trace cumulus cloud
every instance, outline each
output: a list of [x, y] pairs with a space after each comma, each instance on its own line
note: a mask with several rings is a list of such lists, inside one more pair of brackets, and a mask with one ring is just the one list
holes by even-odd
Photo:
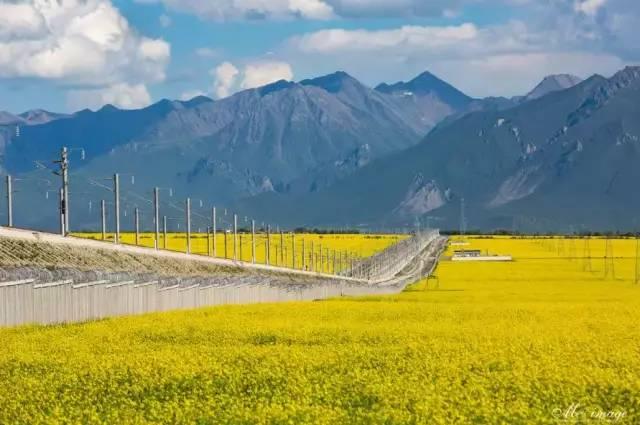
[[68, 104], [71, 108], [76, 109], [87, 108], [98, 109], [107, 103], [124, 109], [132, 109], [141, 108], [147, 106], [151, 103], [151, 97], [145, 85], [141, 84], [130, 85], [125, 83], [119, 83], [105, 88], [82, 90], [71, 90], [68, 95]]
[[477, 0], [330, 0], [172, 0], [137, 0], [144, 3], [159, 2], [172, 9], [193, 14], [205, 19], [215, 20], [260, 19], [277, 19], [298, 18], [316, 20], [324, 20], [336, 17], [382, 17], [437, 16], [452, 16], [460, 5], [467, 3], [477, 2]]
[[187, 101], [200, 96], [207, 96], [205, 95], [207, 94], [200, 90], [190, 90], [183, 92], [180, 96], [180, 100], [185, 101]]
[[127, 21], [109, 0], [66, 0], [52, 1], [28, 0], [20, 3], [0, 3], [0, 77], [9, 78], [27, 77], [54, 80], [63, 84], [105, 86], [113, 86], [124, 81], [142, 83], [158, 82], [165, 78], [165, 69], [170, 59], [170, 45], [163, 40], [144, 37], [132, 29]]
[[208, 0], [137, 0], [145, 3], [160, 2], [170, 9], [194, 14], [202, 18], [219, 21], [229, 20], [246, 19], [254, 20], [259, 19], [268, 19], [272, 18], [279, 19], [293, 18], [297, 17], [307, 19], [328, 19], [334, 16], [333, 10], [330, 4], [323, 0], [218, 0], [214, 1]]
[[210, 74], [214, 77], [214, 85], [213, 90], [215, 97], [220, 98], [227, 97], [241, 89], [248, 89], [260, 87], [281, 80], [292, 80], [294, 75], [291, 65], [285, 62], [279, 61], [257, 61], [248, 63], [240, 70], [236, 66], [229, 62], [224, 62], [217, 67], [211, 70]]
[[214, 78], [214, 86], [213, 90], [214, 94], [217, 98], [221, 98], [228, 97], [231, 93], [235, 86], [237, 77], [240, 71], [234, 65], [229, 62], [225, 62], [220, 65], [211, 71], [211, 74]]
[[596, 15], [600, 9], [604, 6], [607, 0], [575, 0], [574, 8], [577, 12], [581, 12], [587, 15], [592, 16]]
[[479, 32], [475, 25], [470, 23], [466, 23], [458, 26], [439, 27], [419, 26], [407, 26], [397, 29], [376, 31], [362, 30], [351, 30], [335, 29], [323, 30], [294, 38], [292, 42], [300, 50], [311, 53], [324, 53], [340, 51], [376, 51], [390, 48], [395, 49], [399, 47], [425, 49], [445, 48], [468, 41], [476, 39]]
[[259, 87], [281, 80], [285, 80], [289, 81], [293, 79], [293, 71], [290, 65], [286, 62], [272, 61], [267, 62], [261, 62], [249, 64], [244, 68], [243, 75], [243, 80], [240, 88], [247, 89]]
[[572, 73], [586, 77], [593, 73], [611, 74], [625, 65], [625, 61], [612, 52], [589, 50], [586, 35], [569, 34], [552, 29], [532, 28], [523, 22], [513, 21], [503, 25], [479, 27], [472, 23], [465, 23], [454, 26], [406, 26], [394, 29], [374, 30], [353, 30], [335, 29], [323, 30], [293, 37], [286, 44], [284, 57], [296, 65], [297, 70], [307, 75], [331, 72], [337, 69], [344, 69], [371, 84], [376, 84], [392, 75], [408, 79], [426, 70], [434, 72], [470, 94], [475, 96], [502, 95], [513, 95], [525, 93], [545, 75], [553, 73]]

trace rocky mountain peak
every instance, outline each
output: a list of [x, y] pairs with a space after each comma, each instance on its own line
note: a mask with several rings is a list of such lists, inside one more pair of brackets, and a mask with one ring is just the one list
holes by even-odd
[[376, 87], [376, 90], [382, 93], [414, 97], [435, 97], [446, 103], [456, 109], [462, 109], [468, 106], [472, 99], [454, 87], [427, 71], [408, 82], [398, 82], [391, 85], [384, 83]]
[[300, 82], [301, 85], [310, 86], [314, 86], [322, 88], [328, 92], [333, 93], [337, 93], [350, 86], [363, 86], [360, 82], [346, 72], [338, 71], [338, 72], [317, 78], [304, 80]]
[[568, 74], [558, 74], [547, 76], [532, 90], [525, 96], [525, 100], [532, 100], [540, 98], [554, 92], [570, 88], [580, 83], [582, 79], [574, 75]]

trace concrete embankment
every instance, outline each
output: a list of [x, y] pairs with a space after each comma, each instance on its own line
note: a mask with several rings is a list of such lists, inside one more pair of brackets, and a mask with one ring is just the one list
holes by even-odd
[[397, 293], [424, 274], [424, 267], [415, 266], [430, 261], [434, 263], [442, 244], [442, 239], [436, 239], [393, 279], [373, 284], [363, 280], [346, 277], [316, 274], [304, 271], [284, 269], [140, 248], [110, 245], [99, 242], [64, 238], [54, 235], [0, 228], [0, 327], [31, 323], [47, 324], [84, 321], [117, 316], [227, 304], [239, 304], [326, 299], [332, 297]]

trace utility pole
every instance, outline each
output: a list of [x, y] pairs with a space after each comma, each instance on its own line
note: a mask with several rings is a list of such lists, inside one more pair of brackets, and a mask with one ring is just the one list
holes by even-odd
[[265, 239], [265, 265], [268, 265], [269, 263], [268, 256], [269, 248], [269, 244], [268, 240]]
[[61, 159], [60, 163], [62, 180], [63, 195], [64, 217], [65, 230], [64, 236], [66, 236], [70, 233], [69, 220], [69, 212], [70, 208], [69, 195], [69, 188], [68, 169], [69, 165], [68, 158], [68, 151], [66, 147], [63, 147], [61, 153]]
[[295, 269], [296, 267], [296, 259], [295, 240], [295, 233], [292, 233], [292, 268]]
[[237, 240], [237, 214], [234, 214], [233, 219], [234, 217], [233, 228], [233, 248], [234, 260], [238, 260], [237, 245], [238, 241]]
[[105, 241], [106, 239], [106, 202], [105, 200], [101, 200], [101, 220], [102, 240]]
[[228, 259], [228, 255], [227, 240], [228, 231], [225, 230], [224, 233], [224, 258], [227, 259]]
[[211, 242], [210, 240], [212, 228], [209, 226], [207, 226], [206, 230], [207, 234], [207, 238], [206, 236], [207, 242], [207, 256], [211, 257]]
[[460, 234], [463, 235], [466, 233], [466, 226], [465, 205], [465, 199], [461, 197], [461, 206], [460, 215], [461, 213], [460, 220]]
[[119, 178], [119, 174], [115, 173], [113, 178], [114, 182], [114, 195], [115, 201], [114, 199], [115, 211], [115, 230], [114, 243], [119, 245], [120, 241], [120, 191]]
[[65, 234], [64, 211], [63, 206], [63, 200], [64, 196], [62, 187], [59, 190], [59, 203], [60, 229], [60, 233], [63, 237]]
[[155, 234], [155, 248], [156, 250], [160, 249], [160, 239], [159, 206], [159, 188], [155, 186], [154, 191], [154, 212]]
[[256, 251], [255, 232], [255, 220], [253, 220], [251, 221], [252, 229], [252, 263], [255, 264], [256, 262]]
[[213, 257], [217, 257], [217, 245], [216, 241], [217, 237], [216, 211], [216, 207], [212, 207], [212, 220], [213, 246]]
[[334, 275], [337, 274], [336, 271], [337, 267], [336, 258], [336, 252], [337, 251], [333, 250], [333, 273]]
[[282, 231], [280, 231], [280, 263], [283, 267], [284, 265], [284, 232]]
[[135, 235], [135, 245], [139, 247], [140, 242], [140, 238], [139, 217], [139, 209], [137, 206], [134, 210], [134, 215]]
[[270, 225], [267, 225], [267, 232], [266, 251], [266, 264], [269, 265], [270, 265], [270, 237], [271, 229]]
[[8, 227], [13, 227], [13, 199], [12, 178], [10, 175], [7, 175], [6, 178], [7, 203], [8, 222]]
[[186, 252], [187, 254], [191, 254], [191, 199], [187, 197], [186, 202]]
[[166, 251], [167, 247], [167, 216], [163, 216], [163, 247]]
[[314, 241], [312, 239], [310, 249], [311, 252], [310, 255], [310, 270], [314, 272], [316, 268], [315, 265], [314, 257], [315, 257], [314, 245]]
[[302, 240], [302, 269], [303, 271], [306, 270], [306, 257], [305, 242], [303, 237]]

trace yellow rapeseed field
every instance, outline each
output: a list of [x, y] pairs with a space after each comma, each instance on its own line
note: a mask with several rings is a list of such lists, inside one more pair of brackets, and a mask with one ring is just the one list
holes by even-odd
[[[301, 303], [220, 307], [116, 319], [77, 325], [44, 327], [36, 326], [0, 330], [0, 423], [75, 423], [350, 424], [535, 424], [640, 423], [640, 285], [635, 284], [636, 241], [616, 239], [607, 250], [605, 240], [533, 239], [467, 238], [469, 248], [515, 256], [510, 263], [465, 263], [442, 260], [433, 279], [416, 284], [400, 295]], [[592, 253], [591, 261], [581, 258], [583, 251]]]
[[[293, 267], [293, 260], [295, 252], [295, 268], [303, 269], [303, 253], [304, 255], [304, 268], [311, 269], [311, 253], [314, 252], [315, 266], [319, 271], [320, 263], [320, 251], [324, 259], [322, 263], [323, 271], [331, 273], [334, 267], [333, 256], [335, 251], [336, 257], [346, 259], [348, 255], [363, 258], [371, 256], [408, 237], [408, 235], [387, 234], [383, 235], [357, 234], [297, 234], [285, 233], [281, 235], [274, 233], [269, 236], [269, 260], [271, 265]], [[237, 237], [237, 257], [234, 257], [233, 234], [219, 232], [215, 238], [215, 257], [251, 262], [253, 258], [252, 253], [252, 237], [250, 233], [239, 233]], [[191, 237], [191, 250], [192, 254], [214, 255], [214, 244], [212, 236], [207, 237], [207, 233], [193, 233]], [[186, 235], [182, 233], [168, 233], [166, 243], [161, 233], [159, 244], [160, 248], [181, 252], [186, 252]], [[256, 233], [255, 248], [256, 262], [263, 265], [266, 261], [267, 241], [266, 234]], [[155, 247], [155, 233], [140, 233], [138, 244], [144, 247]], [[121, 233], [120, 240], [123, 244], [136, 245], [135, 233]], [[75, 233], [74, 236], [101, 240], [103, 235], [99, 233]], [[113, 234], [106, 234], [106, 241], [113, 241]], [[344, 260], [342, 268], [348, 267]], [[336, 268], [341, 264], [336, 260]]]

